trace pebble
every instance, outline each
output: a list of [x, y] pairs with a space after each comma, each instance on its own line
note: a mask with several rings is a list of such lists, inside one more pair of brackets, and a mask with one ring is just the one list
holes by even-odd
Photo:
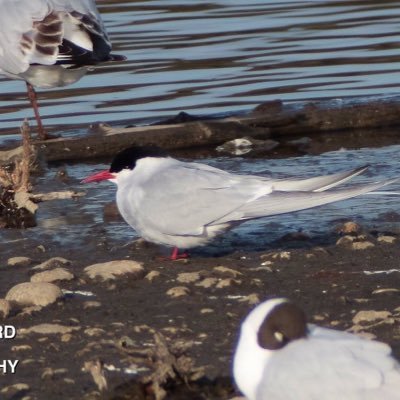
[[240, 280], [236, 280], [231, 278], [221, 279], [216, 285], [216, 288], [220, 288], [219, 289], [241, 284], [241, 282]]
[[379, 294], [392, 293], [396, 293], [400, 292], [400, 290], [396, 288], [379, 288], [381, 289], [377, 289], [373, 291], [372, 290], [372, 294]]
[[97, 301], [85, 301], [83, 304], [83, 309], [96, 308], [101, 307], [101, 302]]
[[136, 261], [130, 260], [116, 260], [108, 262], [95, 264], [89, 266], [84, 269], [84, 271], [89, 278], [94, 279], [99, 278], [103, 281], [112, 280], [116, 279], [119, 276], [130, 274], [132, 279], [140, 279], [144, 277], [145, 273], [142, 263]]
[[209, 288], [215, 285], [218, 281], [218, 279], [214, 277], [209, 277], [202, 280], [202, 281], [196, 284], [196, 286], [207, 288]]
[[24, 391], [29, 391], [30, 389], [29, 385], [28, 385], [24, 383], [17, 383], [12, 385], [6, 386], [0, 389], [0, 393], [7, 393], [11, 392], [16, 394], [12, 397], [18, 398], [16, 397], [20, 398], [20, 396], [15, 395], [19, 392]]
[[49, 367], [48, 367], [46, 368], [45, 368], [41, 376], [41, 379], [52, 379], [57, 375], [65, 374], [69, 371], [65, 368], [54, 369]]
[[391, 244], [395, 242], [396, 241], [396, 237], [392, 236], [383, 235], [378, 237], [377, 241], [381, 243], [387, 243]]
[[74, 331], [80, 330], [81, 327], [74, 326], [76, 327], [67, 326], [59, 324], [47, 323], [43, 323], [41, 324], [35, 325], [29, 328], [22, 328], [18, 330], [18, 333], [22, 335], [33, 333], [46, 335], [51, 334], [65, 334], [70, 333]]
[[46, 282], [65, 281], [69, 281], [73, 279], [74, 279], [74, 275], [66, 269], [64, 268], [56, 268], [54, 269], [45, 271], [34, 274], [31, 278], [31, 282]]
[[15, 257], [9, 258], [7, 262], [7, 266], [25, 267], [30, 265], [32, 262], [32, 260], [28, 257], [18, 256], [20, 257]]
[[385, 320], [392, 317], [392, 314], [388, 311], [381, 311], [367, 310], [369, 311], [362, 310], [364, 311], [360, 311], [353, 317], [352, 321], [354, 324], [358, 324], [362, 322], [374, 322], [380, 320]]
[[25, 351], [32, 350], [32, 346], [28, 345], [16, 345], [11, 347], [11, 351], [15, 351], [16, 352], [21, 351]]
[[242, 303], [246, 303], [249, 305], [256, 305], [260, 303], [260, 298], [258, 294], [257, 293], [253, 293], [246, 296], [241, 297], [238, 301]]
[[16, 285], [10, 289], [6, 295], [5, 299], [16, 303], [21, 306], [46, 306], [55, 302], [64, 295], [63, 294], [60, 288], [54, 284], [45, 282], [25, 282]]
[[354, 243], [355, 238], [354, 236], [346, 235], [340, 238], [336, 241], [336, 245], [350, 245], [353, 241]]
[[290, 260], [291, 258], [291, 253], [288, 251], [282, 251], [280, 252], [275, 252], [263, 254], [260, 257], [261, 260], [267, 259], [278, 260]]
[[219, 274], [226, 276], [227, 275], [235, 278], [244, 274], [238, 271], [227, 267], [221, 266], [216, 266], [218, 267], [214, 267], [213, 270], [214, 271]]
[[69, 265], [71, 264], [71, 261], [61, 257], [53, 257], [41, 263], [32, 268], [32, 270], [43, 270], [56, 268]]
[[178, 274], [177, 279], [178, 282], [183, 283], [191, 283], [199, 281], [201, 278], [201, 273], [199, 272], [184, 272], [186, 273], [182, 273]]
[[153, 280], [161, 275], [159, 271], [157, 271], [153, 270], [149, 272], [145, 277], [145, 279], [146, 279], [150, 282], [154, 281]]
[[361, 233], [362, 229], [360, 225], [352, 221], [349, 221], [339, 225], [334, 230], [338, 233], [349, 235], [357, 235]]
[[179, 286], [169, 289], [166, 293], [167, 295], [174, 298], [185, 296], [189, 294], [190, 292], [189, 288], [188, 288], [184, 286]]
[[371, 242], [369, 241], [363, 241], [361, 242], [353, 242], [351, 246], [352, 249], [355, 250], [363, 250], [374, 247], [376, 246]]
[[68, 333], [64, 334], [62, 334], [61, 337], [61, 342], [66, 343], [68, 343], [72, 338], [72, 334]]
[[89, 328], [85, 329], [84, 334], [91, 337], [98, 336], [105, 336], [106, 332], [104, 329], [100, 328], [92, 327], [93, 328]]
[[2, 314], [2, 318], [4, 319], [7, 318], [10, 312], [11, 306], [9, 301], [5, 299], [0, 299], [0, 313]]

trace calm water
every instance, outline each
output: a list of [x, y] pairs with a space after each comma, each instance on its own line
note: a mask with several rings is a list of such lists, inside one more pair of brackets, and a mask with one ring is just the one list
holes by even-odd
[[[170, 0], [154, 1], [125, 1], [97, 0], [98, 5], [114, 45], [114, 51], [126, 55], [129, 60], [118, 65], [99, 68], [74, 85], [61, 89], [40, 91], [41, 110], [46, 125], [68, 134], [82, 132], [90, 122], [101, 121], [123, 124], [130, 120], [140, 121], [177, 113], [182, 110], [197, 114], [206, 114], [248, 109], [261, 102], [274, 99], [289, 101], [356, 96], [391, 96], [400, 93], [400, 46], [399, 36], [400, 16], [400, 1], [300, 1], [230, 0], [208, 1], [188, 0], [183, 3]], [[0, 132], [12, 132], [25, 116], [33, 116], [27, 102], [24, 82], [6, 80], [0, 79]]]
[[[15, 254], [15, 249], [11, 244], [32, 240], [41, 243], [68, 248], [80, 248], [85, 245], [86, 251], [96, 251], [96, 247], [106, 242], [111, 248], [111, 253], [118, 252], [118, 248], [137, 238], [135, 232], [123, 221], [107, 221], [103, 216], [104, 205], [114, 200], [116, 187], [113, 183], [106, 182], [81, 185], [80, 180], [96, 171], [107, 168], [107, 164], [75, 164], [64, 166], [70, 177], [68, 183], [62, 183], [55, 177], [58, 167], [52, 166], [36, 183], [36, 192], [69, 189], [78, 191], [86, 190], [88, 195], [76, 201], [68, 200], [41, 202], [37, 217], [38, 227], [22, 230], [0, 230], [3, 256]], [[275, 246], [274, 241], [289, 233], [294, 233], [301, 230], [315, 239], [330, 240], [330, 233], [341, 219], [355, 220], [371, 230], [376, 227], [380, 232], [386, 231], [400, 233], [399, 222], [387, 221], [382, 214], [390, 212], [399, 212], [399, 196], [368, 194], [349, 200], [295, 213], [266, 218], [246, 223], [225, 235], [202, 251], [218, 254], [222, 251], [232, 251], [239, 248], [248, 251], [265, 249], [271, 246]], [[271, 159], [216, 158], [200, 160], [202, 162], [238, 173], [267, 174], [277, 177], [291, 176], [308, 177], [318, 174], [333, 173], [337, 171], [367, 164], [371, 165], [370, 169], [362, 175], [355, 178], [351, 184], [371, 182], [400, 176], [400, 165], [396, 160], [400, 150], [400, 144], [381, 148], [373, 148], [330, 152], [316, 156], [293, 157], [288, 159]], [[400, 182], [389, 186], [381, 190], [400, 192]]]
[[[327, 98], [381, 96], [388, 97], [400, 94], [400, 1], [254, 1], [247, 3], [242, 0], [174, 2], [170, 0], [154, 1], [122, 1], [100, 0], [98, 4], [114, 45], [114, 52], [127, 55], [128, 61], [118, 65], [100, 68], [77, 83], [61, 90], [40, 91], [42, 110], [46, 125], [68, 134], [82, 134], [91, 122], [104, 121], [122, 125], [129, 121], [147, 121], [183, 110], [196, 114], [207, 114], [249, 109], [263, 101], [278, 99], [288, 102]], [[103, 240], [121, 245], [136, 236], [124, 222], [103, 223], [103, 206], [114, 198], [115, 188], [112, 184], [86, 185], [87, 196], [75, 202], [69, 200], [41, 203], [38, 215], [38, 227], [26, 230], [8, 230], [0, 233], [3, 243], [28, 238], [71, 246], [91, 245], [94, 249]], [[276, 217], [245, 225], [227, 236], [227, 241], [235, 245], [237, 237], [241, 248], [253, 249], [261, 247], [286, 233], [304, 229], [313, 236], [330, 230], [338, 218], [355, 218], [372, 226], [376, 223], [383, 229], [380, 213], [398, 210], [398, 196], [363, 196], [356, 199], [290, 215]], [[369, 163], [372, 167], [365, 177], [357, 177], [357, 182], [400, 176], [398, 157], [400, 147], [395, 145], [379, 149], [342, 150], [317, 156], [307, 156], [282, 160], [244, 160], [240, 158], [207, 159], [202, 161], [236, 172], [262, 173], [268, 170], [277, 175], [309, 176], [316, 173], [328, 173]], [[24, 83], [0, 79], [0, 131], [14, 132], [23, 117], [32, 115], [27, 102]], [[36, 191], [69, 189], [82, 190], [80, 179], [97, 169], [104, 169], [106, 165], [73, 164], [65, 166], [72, 179], [64, 185], [54, 178], [58, 167], [52, 166], [37, 182]], [[391, 185], [391, 190], [400, 190], [398, 185]], [[389, 231], [400, 228], [389, 224]]]

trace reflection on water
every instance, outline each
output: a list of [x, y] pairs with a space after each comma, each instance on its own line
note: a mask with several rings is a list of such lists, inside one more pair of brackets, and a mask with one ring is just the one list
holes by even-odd
[[[400, 21], [400, 3], [396, 1], [307, 1], [219, 0], [203, 2], [188, 0], [183, 3], [170, 0], [150, 1], [125, 1], [97, 0], [98, 5], [114, 45], [114, 51], [128, 56], [128, 61], [99, 68], [74, 85], [61, 89], [40, 91], [41, 111], [46, 125], [74, 134], [74, 127], [101, 120], [121, 124], [129, 120], [141, 120], [175, 113], [180, 110], [205, 114], [247, 109], [260, 102], [279, 98], [286, 101], [353, 96], [388, 96], [399, 93], [400, 47], [398, 32]], [[0, 127], [2, 131], [17, 127], [25, 116], [33, 116], [26, 98], [25, 87], [21, 82], [4, 79], [0, 79]]]

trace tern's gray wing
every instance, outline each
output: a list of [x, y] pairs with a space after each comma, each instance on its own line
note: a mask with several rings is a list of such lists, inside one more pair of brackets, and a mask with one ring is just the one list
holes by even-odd
[[[252, 199], [260, 188], [265, 193], [270, 192], [272, 188], [259, 179], [248, 179], [213, 168], [203, 168], [194, 163], [181, 163], [177, 162], [149, 178], [143, 185], [139, 208], [141, 217], [146, 218], [145, 223], [147, 227], [157, 227], [157, 230], [170, 235], [191, 235], [198, 236], [203, 234], [204, 227], [222, 218]], [[131, 187], [131, 193], [125, 198], [132, 198], [138, 195], [139, 187]]]
[[358, 338], [348, 338], [346, 334], [334, 331], [326, 337], [320, 337], [312, 335], [309, 339], [298, 340], [287, 345], [284, 349], [276, 351], [264, 369], [262, 382], [258, 387], [256, 400], [281, 400], [285, 399], [302, 400], [336, 400], [340, 399], [353, 400], [394, 400], [399, 398], [400, 386], [400, 372], [398, 363], [390, 356], [390, 348], [385, 344]]
[[231, 214], [217, 222], [227, 222], [226, 219], [243, 220], [251, 219], [297, 211], [315, 207], [326, 204], [355, 197], [362, 194], [370, 192], [399, 180], [397, 179], [362, 185], [358, 185], [347, 188], [318, 192], [313, 191], [309, 192], [297, 191], [292, 192], [276, 191], [261, 197], [253, 201], [247, 203]]
[[364, 166], [353, 170], [322, 176], [304, 179], [300, 179], [296, 178], [279, 180], [275, 181], [274, 185], [274, 189], [278, 191], [318, 191], [318, 192], [327, 190], [345, 182], [358, 175], [364, 172], [369, 166]]

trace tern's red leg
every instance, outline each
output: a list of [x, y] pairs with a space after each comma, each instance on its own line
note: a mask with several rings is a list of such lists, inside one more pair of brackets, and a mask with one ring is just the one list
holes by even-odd
[[40, 115], [37, 100], [36, 93], [33, 87], [30, 83], [26, 82], [28, 94], [28, 97], [31, 103], [34, 113], [37, 124], [39, 137], [41, 140], [45, 140], [49, 137], [48, 136], [43, 126]]
[[175, 261], [175, 260], [188, 258], [190, 256], [186, 253], [180, 253], [179, 255], [179, 249], [176, 247], [175, 246], [171, 254], [170, 259], [171, 260]]

